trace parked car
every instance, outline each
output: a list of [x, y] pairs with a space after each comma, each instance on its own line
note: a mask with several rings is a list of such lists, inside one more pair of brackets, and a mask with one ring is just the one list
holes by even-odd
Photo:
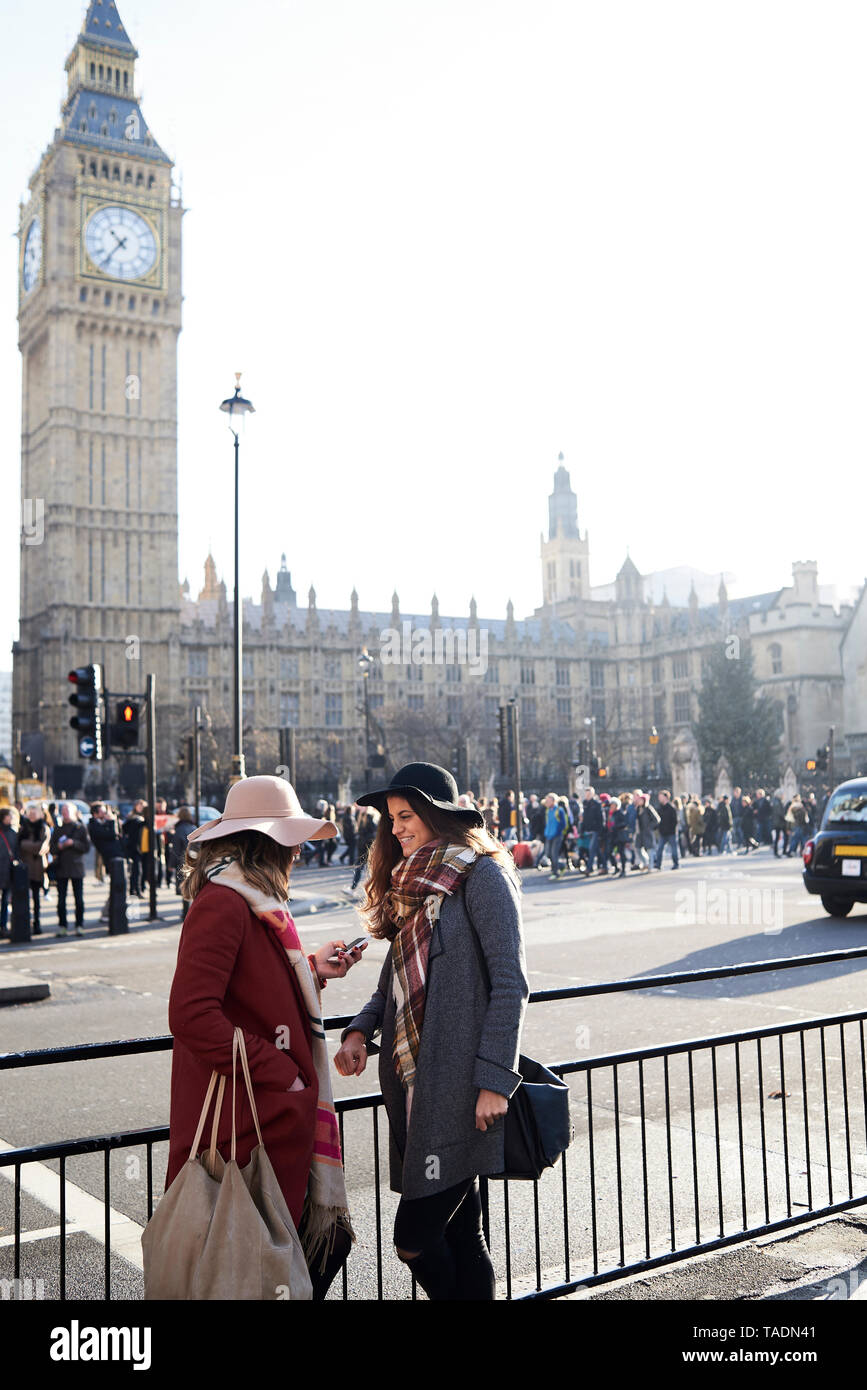
[[867, 778], [855, 778], [840, 784], [830, 796], [818, 831], [806, 842], [803, 852], [803, 882], [808, 892], [820, 896], [823, 908], [834, 917], [846, 917], [855, 903], [867, 903], [867, 782]]

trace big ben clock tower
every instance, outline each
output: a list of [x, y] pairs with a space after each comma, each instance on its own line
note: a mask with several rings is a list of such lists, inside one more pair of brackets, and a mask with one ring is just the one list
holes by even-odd
[[[119, 694], [143, 691], [145, 672], [155, 671], [163, 732], [169, 734], [173, 695], [178, 688], [179, 595], [177, 562], [176, 351], [181, 324], [181, 205], [172, 181], [172, 162], [157, 143], [142, 114], [135, 90], [135, 51], [112, 0], [91, 0], [81, 33], [66, 63], [68, 91], [56, 133], [29, 182], [29, 197], [21, 207], [19, 234], [19, 344], [23, 359], [20, 637], [14, 648], [13, 726], [43, 750], [42, 763], [66, 784], [74, 777], [58, 768], [78, 763], [84, 776], [64, 688], [67, 671], [90, 661], [102, 664], [106, 686]], [[161, 764], [170, 751], [161, 737]]]

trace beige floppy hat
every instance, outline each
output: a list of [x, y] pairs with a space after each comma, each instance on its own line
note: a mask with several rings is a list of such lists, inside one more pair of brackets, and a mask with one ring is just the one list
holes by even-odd
[[287, 847], [299, 845], [306, 840], [336, 837], [338, 827], [331, 821], [305, 815], [295, 790], [289, 782], [279, 776], [252, 776], [235, 783], [229, 788], [222, 816], [194, 830], [187, 840], [199, 842], [228, 836], [243, 830], [252, 829], [268, 836]]

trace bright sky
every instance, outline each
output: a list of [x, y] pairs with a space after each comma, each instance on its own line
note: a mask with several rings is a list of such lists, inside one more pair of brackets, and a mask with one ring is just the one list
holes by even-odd
[[[347, 607], [354, 583], [362, 606], [388, 610], [395, 586], [405, 612], [426, 611], [435, 589], [444, 615], [465, 612], [474, 592], [481, 616], [501, 616], [510, 595], [521, 617], [542, 601], [538, 547], [558, 452], [563, 450], [591, 543], [591, 582], [611, 581], [627, 550], [643, 572], [680, 563], [733, 574], [732, 595], [770, 590], [790, 581], [792, 559], [817, 559], [820, 581], [847, 587], [863, 581], [867, 344], [867, 185], [863, 176], [866, 11], [862, 3], [777, 0], [282, 0], [117, 0], [139, 54], [138, 75], [145, 117], [184, 181], [184, 308], [179, 367], [180, 573], [197, 593], [208, 543], [232, 593], [231, 437], [217, 409], [238, 368], [257, 411], [243, 449], [242, 592], [258, 596], [264, 567], [274, 575], [284, 550], [302, 604], [312, 581], [321, 606]], [[16, 345], [17, 202], [58, 121], [66, 59], [87, 7], [78, 0], [42, 0], [6, 16], [15, 36], [4, 46], [2, 179], [6, 229], [0, 262], [0, 375], [8, 414], [19, 419], [20, 370]], [[1, 642], [7, 651], [17, 626], [18, 519], [11, 504], [2, 510]], [[3, 491], [15, 497], [14, 460]]]

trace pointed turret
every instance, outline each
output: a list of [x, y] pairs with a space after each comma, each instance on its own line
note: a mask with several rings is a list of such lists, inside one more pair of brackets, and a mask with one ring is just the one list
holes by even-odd
[[690, 623], [694, 623], [697, 619], [699, 604], [699, 600], [693, 579], [691, 586], [688, 598], [689, 617]]
[[199, 601], [206, 599], [216, 599], [219, 595], [219, 588], [216, 567], [213, 555], [209, 552], [204, 565], [204, 586], [198, 596]]
[[642, 600], [642, 583], [640, 573], [627, 551], [627, 556], [616, 577], [616, 598], [619, 603], [636, 603]]
[[287, 570], [286, 559], [286, 554], [282, 552], [280, 567], [277, 574], [274, 594], [275, 602], [289, 605], [294, 608], [297, 604], [297, 599], [295, 591], [291, 583], [291, 573]]
[[274, 612], [274, 595], [270, 585], [270, 580], [267, 568], [263, 573], [262, 580], [261, 602], [262, 610], [262, 617], [263, 625], [269, 625], [273, 622]]
[[135, 63], [138, 53], [128, 35], [113, 0], [91, 0], [78, 39], [67, 60], [68, 92], [62, 110], [62, 136], [65, 141], [102, 153], [141, 157], [169, 165], [172, 161], [159, 146], [147, 126], [135, 92]]

